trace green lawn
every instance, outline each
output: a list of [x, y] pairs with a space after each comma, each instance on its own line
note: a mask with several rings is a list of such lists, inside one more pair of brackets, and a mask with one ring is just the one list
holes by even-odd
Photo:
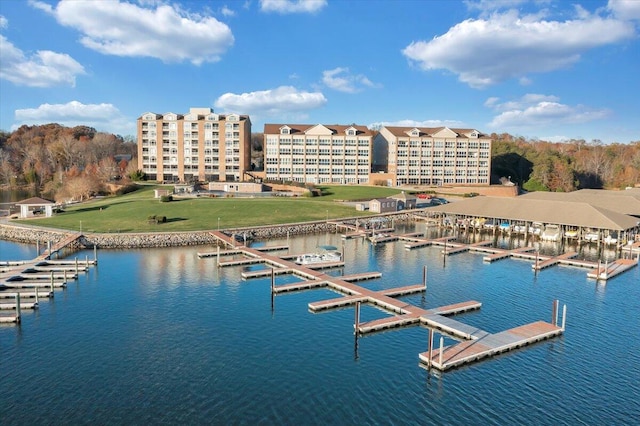
[[[99, 199], [67, 207], [65, 211], [50, 218], [33, 220], [21, 220], [17, 222], [78, 231], [81, 227], [84, 232], [150, 232], [183, 231], [224, 228], [244, 227], [309, 221], [358, 216], [367, 216], [371, 213], [356, 211], [354, 207], [332, 201], [334, 200], [356, 200], [388, 196], [400, 192], [394, 189], [379, 187], [326, 186], [321, 188], [329, 195], [310, 198], [305, 197], [291, 198], [284, 197], [252, 198], [195, 198], [183, 199], [163, 203], [153, 198], [155, 186], [146, 186], [136, 192], [117, 197]], [[148, 219], [150, 215], [166, 216], [168, 223], [158, 224], [149, 223]]]

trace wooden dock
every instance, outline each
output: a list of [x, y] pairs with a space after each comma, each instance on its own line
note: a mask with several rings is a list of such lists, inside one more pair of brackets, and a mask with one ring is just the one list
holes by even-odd
[[[354, 331], [357, 336], [398, 327], [422, 324], [430, 329], [430, 343], [428, 353], [419, 355], [420, 360], [429, 366], [444, 370], [561, 334], [564, 329], [565, 308], [562, 327], [540, 321], [495, 334], [491, 334], [478, 328], [448, 317], [480, 308], [482, 303], [475, 301], [470, 301], [429, 309], [423, 309], [393, 297], [401, 295], [426, 291], [426, 283], [376, 291], [359, 286], [349, 281], [374, 278], [376, 273], [353, 274], [341, 277], [331, 276], [281, 258], [246, 247], [240, 247], [246, 256], [262, 258], [263, 262], [276, 268], [308, 278], [296, 283], [277, 286], [272, 280], [272, 293], [279, 293], [325, 287], [342, 295], [340, 297], [308, 303], [310, 311], [315, 312], [346, 307], [355, 305], [356, 315]], [[371, 304], [390, 312], [392, 316], [361, 323], [359, 318], [361, 302]], [[467, 341], [448, 347], [433, 351], [432, 342], [434, 329]], [[229, 237], [218, 232], [211, 234], [229, 244]], [[445, 245], [450, 236], [436, 242]], [[433, 244], [435, 240], [424, 240], [417, 242]], [[557, 322], [557, 301], [554, 310]], [[477, 247], [483, 247], [484, 242]]]
[[631, 259], [619, 259], [609, 264], [607, 263], [600, 265], [594, 269], [587, 273], [588, 278], [597, 279], [595, 280], [605, 282], [610, 279], [638, 265], [638, 261]]
[[443, 371], [489, 357], [543, 340], [561, 335], [564, 331], [561, 327], [543, 321], [539, 321], [494, 334], [486, 333], [473, 339], [432, 351], [419, 354], [420, 362]]

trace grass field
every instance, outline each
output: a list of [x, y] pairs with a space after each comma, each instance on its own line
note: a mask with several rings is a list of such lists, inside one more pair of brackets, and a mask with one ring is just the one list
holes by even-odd
[[[311, 198], [303, 197], [291, 198], [287, 197], [247, 198], [194, 198], [180, 199], [169, 202], [162, 202], [154, 198], [154, 190], [159, 186], [145, 186], [144, 188], [132, 193], [117, 197], [107, 197], [67, 207], [65, 211], [48, 218], [29, 220], [20, 220], [16, 222], [77, 231], [92, 232], [159, 232], [233, 228], [332, 219], [344, 217], [367, 216], [369, 212], [356, 211], [354, 207], [333, 201], [335, 200], [358, 200], [389, 196], [400, 192], [396, 189], [380, 187], [342, 186], [330, 186], [322, 187], [325, 196]], [[149, 222], [148, 217], [153, 215], [166, 217], [167, 223], [156, 224]]]

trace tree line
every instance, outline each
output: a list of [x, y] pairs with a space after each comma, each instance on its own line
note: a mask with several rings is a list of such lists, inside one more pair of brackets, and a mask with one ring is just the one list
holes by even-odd
[[[81, 200], [93, 195], [108, 192], [109, 183], [124, 183], [142, 178], [143, 174], [137, 168], [137, 147], [133, 137], [124, 138], [114, 134], [98, 132], [93, 128], [85, 126], [67, 127], [56, 124], [29, 126], [24, 125], [12, 132], [0, 131], [0, 185], [5, 188], [26, 188], [35, 193], [58, 201], [72, 199]], [[500, 134], [492, 133], [492, 184], [508, 179], [529, 191], [570, 191], [583, 188], [622, 188], [640, 184], [640, 142], [604, 144], [598, 140], [587, 142], [583, 140], [574, 140], [558, 143], [536, 140], [530, 140], [505, 133]], [[263, 149], [263, 135], [255, 132], [252, 136], [252, 157], [259, 165]]]
[[93, 128], [85, 126], [67, 127], [56, 124], [30, 126], [24, 125], [12, 132], [0, 132], [0, 185], [5, 188], [21, 188], [30, 190], [34, 194], [59, 201], [72, 199], [81, 200], [96, 194], [108, 192], [108, 182], [126, 181], [130, 175], [135, 176], [137, 171], [137, 148], [134, 140], [107, 133], [98, 132]]
[[537, 140], [530, 140], [520, 137], [515, 137], [506, 133], [498, 134], [493, 133], [491, 137], [493, 141], [492, 146], [492, 181], [507, 177], [527, 191], [542, 191], [565, 192], [586, 188], [620, 189], [640, 184], [640, 140], [625, 144], [619, 143], [605, 144], [598, 140], [587, 142], [583, 140], [572, 140], [557, 143]]

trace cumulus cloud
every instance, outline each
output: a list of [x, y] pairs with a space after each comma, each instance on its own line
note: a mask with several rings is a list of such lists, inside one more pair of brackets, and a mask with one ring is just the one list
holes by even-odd
[[385, 126], [398, 127], [411, 127], [426, 128], [451, 127], [455, 128], [466, 127], [463, 122], [455, 120], [425, 120], [421, 121], [408, 119], [402, 119], [404, 120], [375, 122], [368, 125], [368, 128], [375, 129]]
[[84, 67], [69, 55], [46, 50], [37, 51], [29, 56], [0, 34], [0, 79], [5, 79], [17, 85], [36, 87], [49, 87], [63, 85], [75, 86], [76, 76], [85, 74]]
[[379, 87], [363, 75], [353, 75], [349, 73], [349, 69], [347, 68], [338, 67], [334, 69], [323, 71], [323, 75], [322, 82], [328, 87], [335, 90], [347, 93], [355, 93], [361, 91], [365, 87]]
[[319, 108], [326, 104], [327, 100], [321, 92], [309, 92], [301, 91], [291, 86], [281, 86], [274, 89], [237, 94], [231, 93], [225, 93], [216, 100], [215, 107], [232, 112], [239, 112], [264, 116], [295, 115], [301, 116], [311, 110]]
[[189, 61], [196, 65], [206, 62], [216, 62], [234, 44], [234, 38], [228, 26], [212, 17], [189, 13], [177, 7], [166, 4], [157, 4], [147, 7], [120, 1], [84, 1], [62, 0], [54, 7], [38, 1], [31, 1], [32, 5], [53, 15], [60, 24], [77, 30], [83, 33], [79, 41], [86, 47], [104, 54], [127, 57], [152, 57], [167, 62], [176, 62]]
[[[495, 13], [485, 19], [472, 19], [466, 20], [450, 28], [448, 32], [429, 41], [414, 41], [401, 51], [409, 60], [424, 70], [444, 69], [458, 75], [459, 80], [475, 88], [481, 88], [513, 78], [521, 78], [530, 73], [546, 72], [570, 66], [579, 60], [582, 53], [590, 49], [616, 43], [635, 36], [635, 28], [631, 23], [617, 19], [592, 15], [585, 16], [585, 12], [582, 8], [578, 13], [579, 18], [562, 22], [543, 19], [539, 16], [530, 15], [520, 16], [514, 9], [503, 13]], [[526, 83], [526, 79], [520, 81]]]
[[316, 13], [327, 5], [327, 0], [260, 0], [260, 7], [262, 12], [274, 12], [282, 14], [301, 13]]
[[635, 20], [640, 20], [640, 2], [636, 0], [609, 0], [607, 7], [614, 15], [620, 19]]
[[8, 20], [2, 15], [0, 15], [0, 29], [4, 29], [8, 27]]
[[542, 126], [564, 124], [576, 124], [589, 122], [605, 118], [610, 115], [610, 111], [605, 109], [595, 109], [580, 105], [572, 106], [560, 103], [558, 97], [550, 95], [528, 94], [519, 99], [505, 102], [501, 102], [498, 98], [493, 97], [486, 100], [485, 105], [500, 113], [494, 117], [489, 126], [496, 129], [515, 128], [538, 128]]
[[84, 125], [92, 127], [99, 131], [102, 131], [125, 135], [135, 133], [135, 121], [127, 118], [113, 105], [104, 103], [100, 104], [86, 104], [76, 101], [72, 101], [65, 104], [42, 104], [36, 108], [24, 109], [19, 109], [15, 111], [15, 122], [13, 129], [17, 128], [22, 125], [31, 125], [53, 123], [57, 123], [66, 126], [71, 127], [79, 125]]

